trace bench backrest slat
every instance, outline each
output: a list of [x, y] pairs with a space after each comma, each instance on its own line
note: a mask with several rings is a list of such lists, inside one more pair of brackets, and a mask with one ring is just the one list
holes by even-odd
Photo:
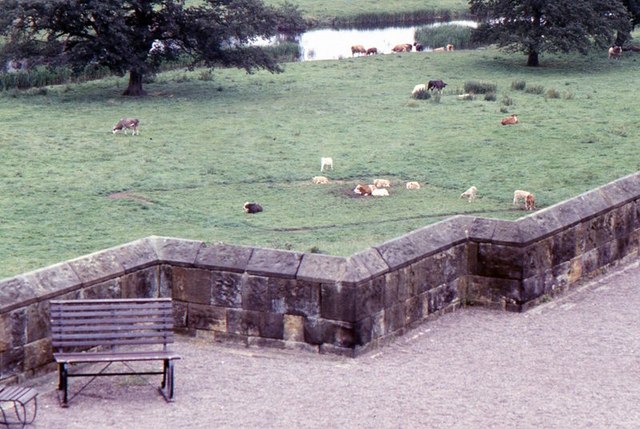
[[159, 298], [157, 299], [125, 299], [103, 300], [54, 300], [50, 302], [52, 346], [59, 351], [69, 347], [85, 347], [125, 345], [166, 345], [174, 341], [173, 330], [173, 314], [171, 298]]

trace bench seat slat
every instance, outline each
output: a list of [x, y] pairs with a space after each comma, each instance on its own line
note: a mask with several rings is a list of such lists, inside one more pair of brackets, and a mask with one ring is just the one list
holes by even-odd
[[80, 363], [103, 362], [145, 361], [154, 360], [176, 360], [181, 358], [180, 355], [172, 351], [153, 351], [143, 352], [137, 351], [135, 352], [120, 352], [116, 353], [104, 352], [93, 352], [87, 353], [83, 352], [71, 353], [54, 353], [54, 359], [59, 363]]

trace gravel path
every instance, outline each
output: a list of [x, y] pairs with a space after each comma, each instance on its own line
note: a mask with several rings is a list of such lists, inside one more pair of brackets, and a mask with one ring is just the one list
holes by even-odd
[[[594, 428], [640, 428], [640, 268], [635, 264], [619, 269], [568, 294], [520, 315], [472, 308], [445, 315], [406, 334], [392, 344], [355, 359], [301, 352], [239, 347], [214, 343], [203, 338], [180, 338], [175, 347], [184, 358], [177, 362], [176, 402], [166, 404], [153, 387], [129, 377], [101, 377], [75, 399], [67, 410], [59, 407], [55, 393], [56, 379], [55, 373], [31, 382], [39, 391], [39, 414], [32, 429], [152, 428]], [[73, 378], [72, 386], [82, 382]]]

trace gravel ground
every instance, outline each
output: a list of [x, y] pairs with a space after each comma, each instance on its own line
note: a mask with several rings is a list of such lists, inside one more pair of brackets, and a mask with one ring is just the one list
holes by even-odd
[[[154, 388], [134, 377], [103, 377], [96, 380], [64, 409], [57, 404], [55, 373], [28, 383], [39, 390], [39, 410], [34, 429], [150, 428], [578, 428], [640, 428], [640, 304], [638, 263], [612, 272], [556, 300], [519, 314], [471, 308], [441, 317], [410, 332], [389, 345], [355, 359], [306, 352], [236, 347], [204, 339], [180, 337], [175, 347], [184, 357], [176, 365], [176, 401], [167, 404]], [[83, 382], [79, 379], [71, 379], [72, 388]]]

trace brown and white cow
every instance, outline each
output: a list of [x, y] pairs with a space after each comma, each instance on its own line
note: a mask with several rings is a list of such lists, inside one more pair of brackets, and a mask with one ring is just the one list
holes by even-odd
[[392, 49], [393, 52], [409, 52], [412, 50], [413, 46], [412, 44], [401, 44], [394, 46]]
[[367, 49], [362, 45], [352, 45], [351, 48], [352, 56], [355, 56], [355, 54], [365, 54], [367, 53]]
[[370, 47], [372, 48], [368, 48], [366, 52], [366, 55], [374, 55], [378, 54], [378, 51], [376, 47]]
[[501, 122], [502, 125], [513, 125], [518, 123], [519, 122], [518, 118], [516, 114], [513, 114], [501, 120]]
[[411, 190], [420, 189], [421, 187], [420, 183], [415, 181], [411, 181], [406, 183], [406, 189]]
[[533, 210], [535, 206], [535, 199], [534, 195], [530, 192], [522, 190], [514, 190], [513, 205], [518, 206], [520, 200], [524, 201], [525, 205], [525, 210]]
[[382, 179], [376, 178], [378, 179], [374, 179], [373, 184], [376, 188], [389, 188], [391, 185], [390, 181], [387, 179]]
[[139, 134], [139, 120], [135, 118], [121, 118], [116, 125], [112, 128], [113, 135], [119, 131], [123, 131], [126, 136], [128, 130], [132, 130], [132, 135], [136, 135]]
[[446, 50], [450, 52], [450, 51], [454, 51], [455, 49], [454, 45], [452, 44], [447, 44], [446, 46]]
[[430, 80], [427, 86], [427, 90], [433, 91], [434, 89], [437, 91], [442, 91], [447, 85], [446, 83], [441, 80]]
[[619, 46], [613, 46], [609, 48], [608, 53], [608, 59], [620, 59], [622, 52], [622, 48]]
[[353, 191], [355, 193], [360, 195], [365, 196], [371, 195], [376, 188], [375, 186], [371, 185], [361, 185], [359, 183]]

